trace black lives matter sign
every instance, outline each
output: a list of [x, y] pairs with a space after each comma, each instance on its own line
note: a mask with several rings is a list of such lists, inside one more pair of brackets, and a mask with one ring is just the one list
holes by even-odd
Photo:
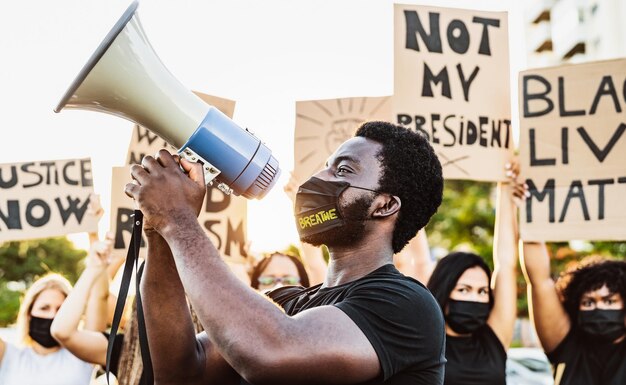
[[0, 241], [33, 239], [64, 235], [72, 233], [97, 231], [97, 218], [88, 212], [89, 196], [93, 191], [93, 179], [90, 159], [71, 159], [65, 160], [39, 161], [0, 165]]
[[509, 57], [507, 16], [505, 12], [491, 12], [397, 4], [394, 11], [394, 81], [393, 114], [396, 123], [423, 133], [429, 140], [441, 160], [445, 178], [496, 181], [505, 179], [504, 166], [509, 159], [513, 148], [513, 140], [511, 127]]
[[525, 71], [519, 76], [521, 129], [520, 148], [522, 177], [529, 186], [530, 195], [523, 208], [521, 218], [521, 237], [526, 240], [560, 241], [576, 239], [589, 240], [626, 240], [626, 59], [621, 59]]

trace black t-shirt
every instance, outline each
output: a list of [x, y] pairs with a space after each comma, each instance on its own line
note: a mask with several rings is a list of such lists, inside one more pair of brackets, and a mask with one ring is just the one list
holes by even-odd
[[506, 362], [507, 354], [501, 342], [489, 326], [485, 325], [467, 337], [446, 336], [446, 354], [445, 385], [506, 385]]
[[553, 366], [555, 385], [626, 385], [626, 339], [617, 344], [610, 343], [603, 343], [588, 337], [583, 332], [572, 329], [555, 350], [546, 354]]
[[308, 289], [300, 287], [283, 287], [267, 294], [291, 316], [311, 308], [331, 305], [340, 309], [349, 316], [367, 337], [377, 354], [382, 370], [381, 377], [366, 383], [370, 385], [382, 384], [389, 385], [409, 384], [424, 385], [432, 385], [443, 384], [445, 357], [445, 332], [443, 316], [440, 308], [432, 295], [421, 283], [400, 273], [393, 265], [388, 264], [357, 280], [334, 287], [320, 288], [321, 284]]

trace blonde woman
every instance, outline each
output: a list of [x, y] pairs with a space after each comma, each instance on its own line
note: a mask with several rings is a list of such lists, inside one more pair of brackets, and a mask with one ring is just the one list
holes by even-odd
[[5, 385], [86, 385], [90, 382], [94, 366], [79, 359], [63, 348], [59, 344], [52, 336], [50, 330], [52, 322], [61, 306], [70, 292], [71, 286], [67, 279], [57, 274], [50, 274], [36, 281], [26, 293], [19, 310], [18, 323], [21, 346], [17, 346], [0, 339], [0, 384]]

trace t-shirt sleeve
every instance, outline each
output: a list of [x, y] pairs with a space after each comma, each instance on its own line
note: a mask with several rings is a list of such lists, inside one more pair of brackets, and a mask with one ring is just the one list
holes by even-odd
[[414, 367], [423, 369], [435, 367], [444, 363], [445, 335], [443, 316], [439, 307], [430, 293], [422, 286], [412, 281], [388, 280], [384, 282], [378, 281], [368, 282], [355, 286], [347, 296], [345, 300], [334, 305], [348, 315], [367, 337], [377, 354], [382, 369], [384, 380], [409, 367]]
[[[124, 334], [117, 334], [114, 339], [112, 352], [111, 357], [110, 370], [116, 377], [118, 374], [119, 364], [123, 343], [124, 338]], [[108, 341], [110, 334], [105, 332], [102, 333]]]
[[574, 328], [572, 328], [565, 337], [559, 344], [555, 349], [550, 352], [545, 352], [548, 359], [552, 364], [559, 363], [567, 353], [565, 353], [574, 347], [575, 341], [575, 335]]

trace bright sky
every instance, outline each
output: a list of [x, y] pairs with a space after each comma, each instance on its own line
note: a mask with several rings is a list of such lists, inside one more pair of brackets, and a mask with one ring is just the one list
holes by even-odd
[[[254, 251], [270, 251], [297, 242], [290, 202], [282, 190], [293, 166], [293, 133], [295, 122], [295, 101], [360, 96], [385, 96], [393, 93], [393, 0], [142, 0], [138, 10], [139, 18], [153, 47], [170, 72], [190, 89], [238, 101], [233, 120], [243, 127], [248, 127], [266, 143], [280, 163], [283, 173], [275, 188], [262, 201], [253, 201], [249, 203], [248, 234]], [[66, 89], [103, 38], [131, 2], [127, 0], [0, 1], [0, 125], [1, 139], [0, 163], [91, 157], [96, 190], [107, 213], [100, 224], [100, 234], [107, 231], [111, 167], [124, 165], [132, 124], [128, 121], [100, 113], [72, 110], [54, 114], [53, 109]], [[513, 0], [489, 1], [436, 1], [402, 2], [509, 12], [509, 29], [511, 37], [511, 64], [512, 92], [515, 97], [517, 73], [526, 66], [521, 2]], [[512, 101], [513, 121], [517, 128], [516, 98]], [[86, 244], [86, 237], [73, 237], [81, 247]]]

